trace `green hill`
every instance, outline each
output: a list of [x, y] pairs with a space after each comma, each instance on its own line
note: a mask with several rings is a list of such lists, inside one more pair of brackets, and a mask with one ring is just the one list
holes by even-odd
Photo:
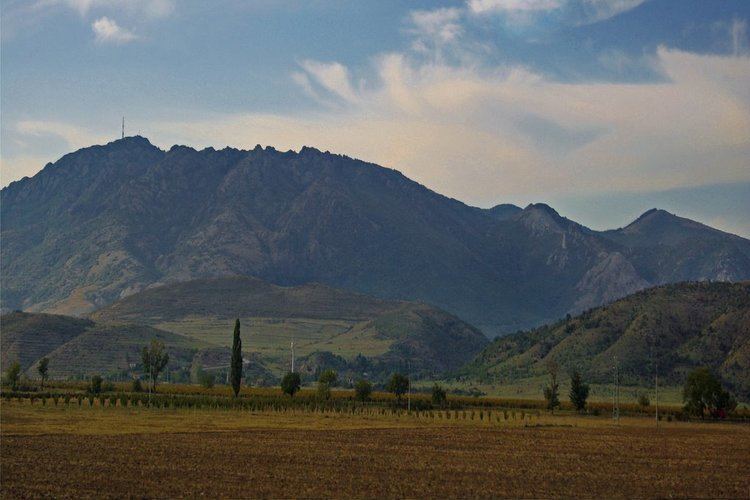
[[35, 361], [79, 335], [95, 324], [90, 320], [58, 315], [44, 314], [33, 314], [17, 311], [0, 316], [0, 328], [2, 332], [1, 351], [1, 360], [4, 367], [14, 361], [19, 361], [23, 370], [28, 369]]
[[258, 353], [278, 375], [288, 369], [291, 355], [290, 344], [294, 340], [296, 356], [301, 357], [320, 352], [328, 352], [354, 364], [356, 359], [367, 358], [367, 368], [381, 377], [395, 370], [405, 370], [408, 359], [413, 375], [432, 376], [456, 369], [469, 360], [487, 344], [485, 336], [477, 329], [446, 312], [426, 304], [385, 300], [317, 284], [288, 287], [274, 285], [258, 279], [245, 277], [230, 277], [196, 280], [157, 287], [129, 296], [91, 314], [91, 318], [98, 322], [123, 322], [149, 325], [217, 346], [230, 346], [234, 318], [241, 318], [244, 351]]
[[3, 366], [18, 359], [23, 370], [31, 377], [37, 377], [35, 366], [42, 357], [49, 358], [49, 373], [54, 378], [84, 377], [94, 374], [109, 375], [137, 371], [141, 361], [141, 351], [153, 338], [164, 342], [170, 356], [168, 370], [188, 370], [199, 350], [210, 347], [208, 343], [169, 332], [142, 325], [126, 324], [103, 324], [84, 319], [38, 313], [13, 312], [0, 317], [3, 333], [1, 348]]
[[750, 397], [750, 283], [714, 283], [700, 282], [661, 286], [639, 292], [605, 306], [589, 310], [578, 316], [532, 330], [500, 338], [491, 343], [470, 363], [458, 372], [459, 376], [487, 383], [510, 384], [545, 374], [548, 361], [555, 360], [564, 372], [578, 368], [589, 381], [605, 384], [611, 382], [616, 357], [623, 384], [652, 385], [657, 364], [660, 379], [666, 384], [681, 385], [688, 371], [698, 366], [709, 366], [743, 399]]

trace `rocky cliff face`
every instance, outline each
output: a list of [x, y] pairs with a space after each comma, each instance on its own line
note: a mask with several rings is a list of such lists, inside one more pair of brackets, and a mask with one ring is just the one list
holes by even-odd
[[250, 151], [231, 149], [197, 151], [180, 145], [164, 152], [138, 136], [68, 154], [33, 177], [14, 183], [2, 190], [2, 308], [80, 314], [156, 284], [199, 278], [232, 275], [256, 276], [281, 285], [315, 281], [387, 298], [425, 300], [471, 321], [489, 334], [507, 332], [556, 318], [567, 312], [615, 298], [642, 286], [691, 279], [742, 279], [750, 277], [750, 245], [748, 241], [669, 214], [649, 213], [622, 230], [598, 233], [562, 217], [546, 204], [481, 210], [437, 194], [390, 169], [306, 147], [298, 153], [258, 147]]

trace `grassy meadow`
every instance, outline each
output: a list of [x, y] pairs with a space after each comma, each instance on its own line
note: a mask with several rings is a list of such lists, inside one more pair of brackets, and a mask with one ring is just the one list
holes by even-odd
[[[359, 354], [372, 357], [384, 354], [393, 343], [393, 339], [377, 338], [370, 332], [362, 331], [367, 322], [358, 322], [339, 319], [255, 317], [242, 317], [243, 333], [243, 341], [262, 357], [269, 367], [282, 373], [290, 356], [290, 342], [294, 339], [296, 355], [300, 357], [319, 351], [327, 351], [346, 358], [353, 358]], [[232, 340], [231, 336], [234, 320], [196, 316], [181, 319], [154, 323], [156, 328], [180, 334], [196, 341], [220, 347], [230, 347]]]

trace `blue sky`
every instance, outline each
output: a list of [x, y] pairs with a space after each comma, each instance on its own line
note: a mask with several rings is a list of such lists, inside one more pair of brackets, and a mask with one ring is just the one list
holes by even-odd
[[619, 227], [649, 208], [660, 207], [750, 237], [750, 2], [741, 0], [477, 0], [445, 2], [344, 1], [34, 0], [2, 2], [0, 173], [2, 185], [35, 172], [72, 149], [117, 138], [123, 114], [129, 134], [140, 133], [162, 148], [178, 143], [199, 147], [272, 145], [282, 150], [309, 145], [390, 166], [435, 190], [477, 206], [545, 201], [566, 215], [594, 228]]

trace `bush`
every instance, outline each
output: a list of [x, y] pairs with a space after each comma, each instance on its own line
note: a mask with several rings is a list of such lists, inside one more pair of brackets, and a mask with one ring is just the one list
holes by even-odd
[[642, 410], [644, 410], [650, 406], [650, 401], [648, 397], [645, 393], [642, 393], [638, 395], [637, 400], [638, 405], [640, 406]]
[[317, 394], [319, 399], [324, 400], [330, 400], [330, 387], [337, 384], [337, 373], [331, 369], [327, 369], [322, 372], [319, 378], [317, 388]]
[[447, 395], [445, 390], [438, 384], [434, 384], [432, 391], [432, 404], [438, 407], [444, 407], [447, 401]]
[[401, 398], [407, 391], [409, 387], [409, 379], [405, 376], [398, 373], [394, 373], [390, 379], [387, 386], [387, 390], [395, 395], [399, 404], [401, 403]]
[[372, 384], [366, 380], [362, 379], [357, 381], [354, 387], [355, 391], [356, 398], [362, 402], [364, 402], [369, 399], [372, 392]]
[[202, 370], [200, 370], [197, 375], [198, 382], [203, 388], [209, 389], [214, 387], [215, 379], [215, 375]]
[[17, 391], [20, 378], [21, 368], [19, 361], [14, 361], [8, 368], [5, 373], [3, 378], [5, 383], [11, 387], [11, 390]]
[[589, 394], [589, 386], [583, 382], [580, 372], [576, 371], [571, 376], [571, 386], [569, 394], [569, 398], [575, 409], [579, 412], [585, 411], [587, 399]]
[[[102, 384], [103, 380], [101, 376], [95, 375], [91, 377], [90, 383], [87, 389], [87, 393], [99, 395], [102, 391]], [[90, 397], [90, 401], [92, 401], [91, 399]]]
[[684, 408], [686, 413], [703, 418], [707, 413], [714, 418], [724, 418], [736, 408], [737, 402], [729, 393], [722, 388], [720, 382], [707, 367], [694, 369], [688, 376], [683, 391]]
[[136, 378], [132, 381], [131, 388], [132, 392], [143, 392], [143, 387], [140, 378]]
[[295, 393], [299, 391], [301, 383], [300, 375], [295, 372], [288, 372], [283, 378], [281, 384], [282, 391], [286, 394], [290, 395], [290, 397], [293, 397]]

